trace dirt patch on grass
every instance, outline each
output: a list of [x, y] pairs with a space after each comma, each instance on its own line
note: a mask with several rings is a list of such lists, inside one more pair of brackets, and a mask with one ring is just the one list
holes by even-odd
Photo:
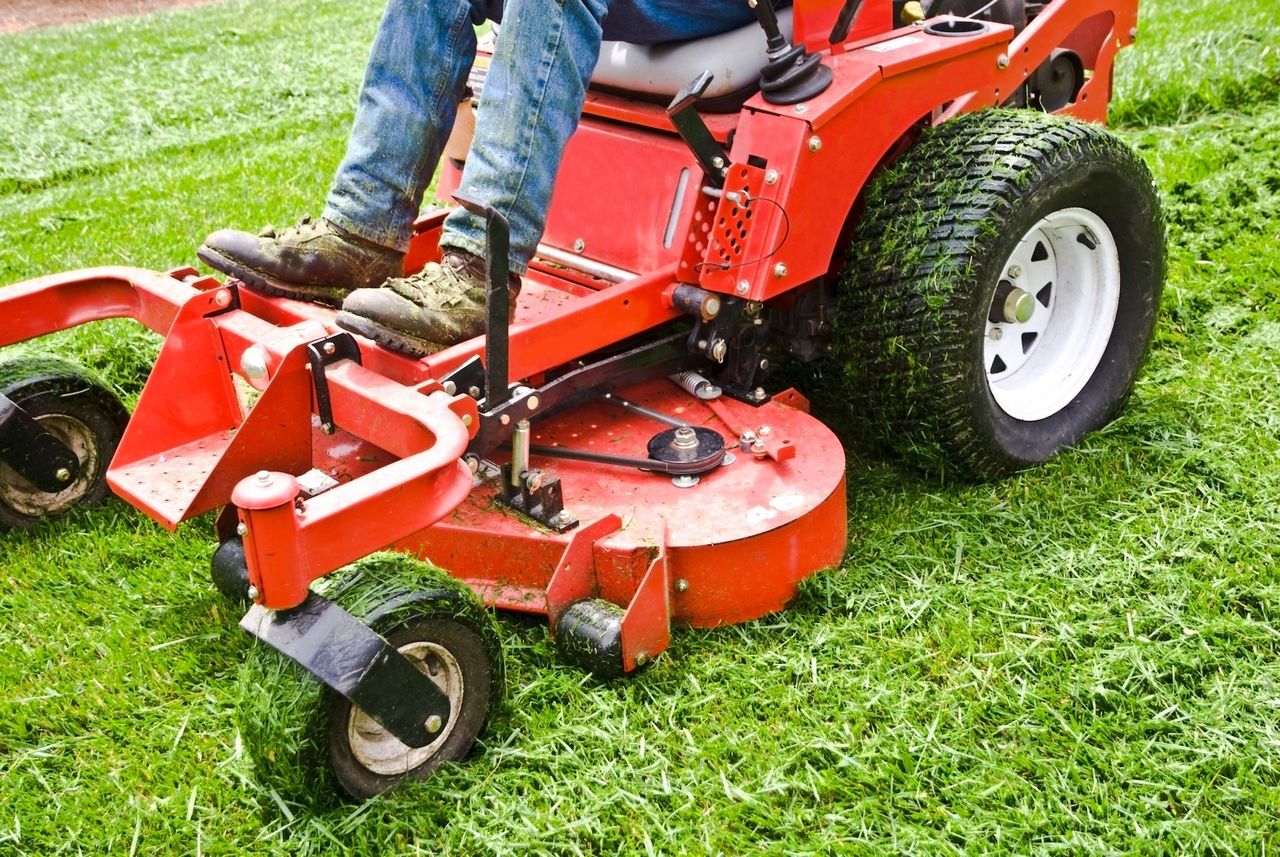
[[62, 0], [58, 3], [47, 0], [7, 0], [0, 9], [0, 34], [7, 34], [34, 28], [54, 26], [76, 23], [116, 16], [145, 14], [168, 9], [208, 4], [219, 0]]

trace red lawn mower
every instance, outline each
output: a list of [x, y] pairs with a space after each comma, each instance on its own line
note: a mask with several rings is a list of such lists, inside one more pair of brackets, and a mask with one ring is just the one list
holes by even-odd
[[[21, 357], [0, 365], [0, 523], [19, 527], [113, 492], [166, 527], [220, 509], [214, 582], [251, 605], [242, 622], [276, 662], [300, 664], [318, 689], [319, 742], [344, 791], [363, 799], [466, 754], [501, 690], [501, 648], [483, 605], [546, 616], [563, 657], [607, 678], [634, 671], [666, 649], [673, 625], [711, 627], [781, 610], [803, 578], [840, 562], [847, 541], [843, 442], [812, 415], [801, 392], [769, 382], [773, 368], [822, 379], [817, 393], [845, 409], [849, 424], [916, 462], [964, 477], [993, 478], [1042, 461], [1112, 419], [1127, 398], [1150, 341], [1163, 279], [1163, 225], [1150, 174], [1129, 149], [1094, 123], [1106, 119], [1115, 53], [1136, 38], [1136, 1], [800, 0], [779, 14], [758, 0], [759, 26], [673, 47], [606, 43], [581, 124], [566, 154], [545, 236], [508, 325], [505, 222], [480, 199], [454, 198], [488, 218], [489, 335], [414, 360], [335, 327], [332, 309], [259, 294], [184, 268], [164, 273], [113, 266], [43, 277], [0, 289], [4, 345], [108, 317], [131, 317], [167, 337], [132, 417], [103, 386], [67, 364]], [[437, 255], [442, 210], [422, 216], [405, 266], [412, 272]], [[455, 190], [466, 143], [454, 140], [440, 192]], [[431, 565], [467, 586], [441, 584]], [[358, 560], [356, 572], [324, 577]]]

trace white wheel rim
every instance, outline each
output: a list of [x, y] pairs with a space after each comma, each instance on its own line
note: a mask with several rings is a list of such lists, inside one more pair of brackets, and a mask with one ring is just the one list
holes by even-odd
[[404, 775], [428, 762], [439, 750], [455, 728], [464, 692], [463, 672], [456, 659], [447, 649], [435, 643], [422, 641], [411, 643], [399, 648], [399, 652], [434, 683], [450, 699], [449, 719], [433, 742], [421, 748], [410, 748], [356, 706], [351, 707], [347, 731], [348, 741], [354, 758], [365, 768], [376, 774], [386, 776]]
[[1084, 208], [1066, 208], [1040, 219], [1021, 239], [1002, 270], [1000, 279], [1034, 297], [1034, 311], [1027, 322], [1008, 321], [1001, 315], [999, 322], [986, 321], [984, 344], [985, 371], [992, 396], [1003, 411], [1017, 420], [1032, 421], [1050, 418], [1071, 403], [1085, 387], [1102, 359], [1115, 325], [1120, 293], [1119, 255], [1113, 235], [1103, 220]]
[[92, 429], [80, 420], [64, 414], [49, 414], [35, 417], [40, 427], [57, 437], [76, 457], [80, 464], [79, 476], [62, 491], [45, 492], [5, 464], [0, 464], [0, 501], [19, 514], [33, 518], [61, 513], [71, 507], [89, 492], [100, 471], [96, 440]]

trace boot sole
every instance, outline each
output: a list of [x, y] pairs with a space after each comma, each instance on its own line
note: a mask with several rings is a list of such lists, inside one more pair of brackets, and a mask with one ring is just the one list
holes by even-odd
[[442, 350], [447, 346], [418, 338], [346, 311], [336, 314], [335, 322], [338, 326], [348, 331], [362, 335], [387, 348], [417, 358], [425, 357]]
[[[336, 308], [340, 307], [345, 297], [352, 290], [342, 287], [316, 286], [312, 287], [280, 281], [253, 270], [245, 265], [212, 249], [206, 245], [202, 245], [197, 251], [197, 257], [212, 268], [237, 279], [252, 290], [266, 295], [322, 304]], [[309, 288], [338, 291], [342, 294], [328, 294], [321, 292], [305, 291]]]

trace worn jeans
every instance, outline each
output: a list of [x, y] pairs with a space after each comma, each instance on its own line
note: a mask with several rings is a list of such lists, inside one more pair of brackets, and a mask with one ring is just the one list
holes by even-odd
[[[376, 244], [403, 250], [453, 124], [476, 48], [475, 24], [501, 15], [502, 29], [481, 97], [474, 140], [462, 177], [462, 189], [500, 210], [511, 223], [510, 266], [513, 273], [523, 273], [540, 240], [564, 148], [578, 123], [587, 84], [605, 38], [650, 43], [698, 37], [732, 29], [754, 19], [745, 0], [507, 0], [503, 10], [501, 0], [389, 0], [369, 60], [346, 153], [329, 194], [323, 217]], [[485, 251], [485, 221], [459, 208], [448, 216], [440, 245], [482, 255]]]

